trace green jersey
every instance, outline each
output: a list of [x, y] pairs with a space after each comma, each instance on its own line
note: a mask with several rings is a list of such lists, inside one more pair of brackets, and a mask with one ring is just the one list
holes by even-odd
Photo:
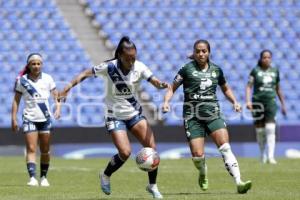
[[227, 82], [224, 77], [223, 72], [220, 67], [212, 63], [208, 63], [208, 69], [204, 71], [200, 69], [196, 62], [197, 61], [191, 61], [183, 66], [179, 71], [174, 80], [176, 83], [183, 84], [184, 96], [184, 100], [183, 113], [184, 117], [198, 117], [198, 119], [209, 120], [221, 117], [220, 116], [220, 111], [218, 102], [216, 94], [216, 89], [218, 85], [223, 85]]
[[253, 100], [256, 101], [260, 101], [265, 102], [270, 101], [274, 101], [276, 97], [276, 87], [279, 83], [280, 81], [279, 70], [276, 68], [271, 67], [266, 70], [264, 70], [259, 66], [257, 66], [251, 71], [249, 79], [249, 84], [251, 84], [254, 86], [253, 95]]

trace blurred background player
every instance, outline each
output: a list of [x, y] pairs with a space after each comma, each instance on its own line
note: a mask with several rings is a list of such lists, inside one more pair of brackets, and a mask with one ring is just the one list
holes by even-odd
[[56, 103], [56, 108], [54, 116], [57, 120], [60, 116], [60, 104], [57, 100], [57, 96], [58, 94], [54, 80], [50, 75], [42, 72], [43, 60], [41, 55], [37, 53], [33, 53], [28, 56], [27, 60], [27, 64], [23, 70], [17, 78], [15, 88], [15, 95], [13, 100], [11, 118], [12, 116], [12, 121], [11, 125], [13, 132], [18, 132], [18, 127], [17, 114], [21, 98], [24, 97], [25, 106], [23, 110], [23, 131], [25, 135], [26, 147], [26, 156], [27, 168], [30, 178], [30, 179], [27, 185], [32, 186], [38, 186], [39, 184], [36, 178], [36, 155], [37, 145], [39, 144], [41, 153], [40, 160], [40, 186], [48, 186], [50, 185], [46, 177], [48, 171], [50, 159], [50, 132], [52, 128], [51, 117], [48, 100], [51, 94], [54, 98]]
[[[108, 132], [111, 136], [114, 144], [118, 150], [118, 154], [114, 155], [104, 171], [100, 175], [102, 191], [107, 195], [111, 194], [110, 179], [111, 175], [121, 167], [130, 156], [131, 152], [131, 148], [127, 133], [127, 129], [133, 134], [144, 147], [156, 148], [156, 146], [153, 133], [146, 119], [142, 114], [142, 108], [136, 98], [136, 90], [139, 83], [144, 79], [148, 81], [157, 88], [160, 89], [167, 88], [168, 84], [160, 81], [154, 76], [147, 66], [146, 66], [141, 62], [136, 60], [137, 52], [135, 44], [128, 37], [124, 37], [120, 40], [115, 53], [115, 57], [112, 59], [90, 69], [85, 70], [81, 73], [68, 85], [64, 89], [60, 94], [61, 98], [66, 97], [70, 89], [88, 77], [95, 76], [102, 76], [107, 77], [107, 94], [105, 102], [107, 107], [106, 118], [106, 127]], [[154, 198], [162, 198], [156, 184], [156, 180], [158, 169], [153, 170], [155, 171], [148, 172], [149, 184], [145, 189], [152, 194]]]
[[214, 142], [217, 146], [223, 158], [226, 168], [231, 176], [233, 176], [236, 184], [238, 193], [245, 193], [250, 189], [252, 184], [251, 181], [243, 182], [241, 178], [239, 166], [235, 156], [234, 155], [231, 150], [228, 133], [225, 122], [221, 117], [220, 110], [216, 94], [217, 85], [219, 85], [223, 93], [233, 105], [233, 107], [236, 112], [240, 112], [241, 108], [228, 84], [227, 84], [222, 71], [221, 68], [209, 61], [210, 51], [210, 44], [205, 40], [197, 40], [194, 44], [193, 55], [189, 57], [193, 60], [192, 61], [184, 65], [179, 71], [167, 92], [164, 99], [163, 112], [168, 112], [170, 108], [169, 102], [174, 93], [181, 84], [183, 84], [184, 96], [184, 104], [183, 109], [184, 125], [187, 139], [189, 143], [192, 159], [196, 167], [199, 171], [198, 183], [202, 190], [208, 190], [207, 166], [205, 162], [204, 145], [206, 135], [210, 135]]
[[[286, 115], [286, 110], [284, 97], [280, 88], [280, 79], [279, 70], [271, 66], [272, 56], [272, 52], [269, 50], [264, 50], [260, 53], [260, 57], [256, 67], [251, 71], [246, 89], [246, 94], [247, 108], [251, 110], [253, 117], [256, 130], [256, 136], [259, 146], [261, 154], [260, 158], [263, 163], [277, 164], [276, 160], [274, 159], [275, 143], [276, 139], [275, 134], [275, 130], [276, 126], [275, 122], [275, 118], [277, 110], [276, 98], [276, 94], [278, 95], [281, 105], [281, 111], [283, 115]], [[251, 98], [252, 86], [253, 88], [252, 102]]]

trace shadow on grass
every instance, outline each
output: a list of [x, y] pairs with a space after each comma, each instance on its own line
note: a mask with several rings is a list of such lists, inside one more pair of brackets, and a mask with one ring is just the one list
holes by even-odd
[[182, 196], [197, 195], [220, 195], [224, 194], [228, 195], [231, 194], [235, 194], [231, 192], [178, 192], [176, 193], [163, 193], [164, 196]]

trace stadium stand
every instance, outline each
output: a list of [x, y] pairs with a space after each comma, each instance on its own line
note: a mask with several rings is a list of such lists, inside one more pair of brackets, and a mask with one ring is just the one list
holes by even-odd
[[[0, 78], [0, 100], [2, 105], [0, 111], [0, 127], [10, 127], [10, 118], [11, 104], [13, 96], [13, 88], [15, 79], [25, 64], [27, 55], [32, 52], [40, 52], [44, 58], [44, 71], [51, 74], [55, 80], [60, 90], [74, 75], [83, 70], [83, 67], [92, 66], [90, 58], [83, 49], [61, 14], [54, 0], [11, 0], [9, 1], [0, 1], [0, 23], [1, 27], [0, 38], [0, 63], [1, 61]], [[104, 118], [91, 118], [90, 114], [83, 114], [85, 117], [79, 118], [84, 111], [84, 108], [78, 108], [77, 104], [93, 103], [93, 98], [86, 98], [93, 96], [98, 93], [101, 94], [103, 90], [101, 79], [89, 79], [72, 92], [72, 95], [62, 109], [62, 119], [56, 122], [56, 126], [77, 126], [79, 119], [82, 126], [104, 126]], [[88, 87], [90, 84], [96, 84], [100, 87]], [[102, 112], [96, 109], [100, 115], [98, 116], [104, 116]], [[96, 100], [103, 99], [100, 95]], [[86, 116], [90, 116], [87, 120]]]
[[[248, 75], [256, 63], [259, 53], [262, 49], [269, 48], [274, 52], [273, 60], [275, 66], [279, 66], [281, 73], [281, 85], [284, 92], [289, 113], [285, 119], [279, 112], [280, 124], [294, 124], [300, 122], [300, 109], [299, 105], [300, 91], [299, 83], [300, 39], [300, 2], [295, 0], [265, 0], [261, 1], [249, 0], [154, 0], [109, 0], [80, 0], [86, 7], [86, 13], [92, 14], [94, 21], [112, 44], [116, 46], [121, 36], [126, 35], [130, 36], [137, 45], [139, 59], [148, 65], [157, 76], [170, 83], [183, 63], [187, 62], [187, 55], [192, 52], [192, 46], [195, 40], [201, 38], [210, 40], [212, 48], [212, 60], [221, 66], [239, 101], [244, 103], [245, 89]], [[0, 38], [0, 75], [0, 101], [4, 106], [0, 106], [0, 127], [10, 127], [10, 112], [13, 83], [18, 72], [23, 66], [29, 52], [41, 52], [45, 59], [45, 71], [53, 75], [59, 89], [85, 66], [91, 66], [90, 58], [82, 48], [75, 35], [64, 20], [54, 1], [50, 0], [12, 0], [8, 1], [0, 0], [0, 23], [1, 27]], [[63, 118], [56, 125], [61, 126], [104, 126], [103, 111], [98, 103], [103, 101], [104, 88], [101, 79], [89, 79], [74, 90], [63, 108]], [[252, 123], [250, 115], [245, 108], [242, 115], [233, 113], [232, 108], [221, 93], [219, 99], [225, 116], [230, 124]], [[182, 112], [181, 103], [183, 99], [181, 88], [176, 93], [172, 101], [174, 106], [172, 112], [163, 116], [166, 125], [171, 125], [183, 124], [180, 118]], [[147, 83], [143, 83], [141, 88], [150, 94], [150, 100], [160, 109], [164, 91], [158, 91]], [[2, 87], [7, 83], [9, 87]], [[79, 103], [84, 106], [78, 107]]]
[[[289, 115], [285, 118], [278, 112], [278, 117], [281, 124], [292, 124], [300, 122], [300, 111], [296, 104], [300, 94], [298, 84], [300, 68], [298, 64], [300, 57], [299, 48], [300, 24], [298, 19], [300, 14], [300, 5], [299, 1], [290, 0], [286, 1], [282, 0], [269, 1], [239, 0], [230, 1], [226, 0], [208, 0], [204, 1], [196, 0], [168, 0], [164, 1], [156, 0], [147, 1], [121, 0], [104, 1], [100, 0], [85, 0], [81, 1], [86, 7], [86, 12], [92, 14], [95, 21], [110, 41], [116, 46], [121, 35], [127, 35], [133, 38], [137, 46], [139, 59], [146, 63], [155, 73], [159, 78], [171, 82], [176, 72], [180, 69], [181, 65], [187, 61], [186, 57], [192, 50], [193, 41], [200, 38], [209, 40], [212, 47], [212, 60], [223, 68], [228, 81], [240, 102], [244, 102], [246, 82], [251, 69], [255, 66], [259, 53], [263, 49], [271, 49], [274, 53], [273, 59], [274, 65], [279, 67], [281, 72], [281, 83], [286, 99], [286, 103], [289, 110]], [[220, 94], [219, 98], [224, 114], [230, 124], [250, 123], [252, 119], [249, 112], [245, 108], [241, 116], [233, 112], [230, 105], [225, 100], [224, 96]], [[164, 117], [166, 125], [177, 125], [183, 123], [175, 116], [180, 116], [182, 111], [179, 101], [183, 99], [181, 92], [177, 92], [173, 100], [175, 106], [174, 111]], [[152, 94], [152, 100], [159, 108], [162, 101], [163, 92], [154, 91], [151, 85], [143, 84], [143, 89]]]

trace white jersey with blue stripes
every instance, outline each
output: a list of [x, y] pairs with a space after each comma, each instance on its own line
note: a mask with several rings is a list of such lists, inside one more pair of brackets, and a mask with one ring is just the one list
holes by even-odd
[[105, 102], [107, 107], [106, 113], [106, 117], [111, 117], [123, 120], [129, 119], [138, 114], [141, 113], [141, 107], [137, 100], [137, 91], [139, 84], [143, 79], [150, 80], [153, 74], [150, 70], [146, 65], [139, 61], [135, 61], [134, 65], [128, 74], [124, 75], [118, 65], [118, 60], [113, 60], [111, 61], [102, 63], [99, 65], [93, 67], [92, 69], [95, 76], [102, 76], [107, 77], [106, 90], [107, 94], [106, 95]]
[[16, 81], [15, 91], [21, 93], [25, 103], [25, 106], [23, 112], [23, 117], [33, 122], [43, 122], [47, 120], [51, 115], [49, 104], [48, 100], [51, 94], [51, 91], [56, 88], [55, 82], [51, 76], [45, 73], [41, 73], [40, 77], [36, 80], [31, 80], [28, 76], [28, 74], [23, 75], [22, 77], [18, 78], [17, 83]]

